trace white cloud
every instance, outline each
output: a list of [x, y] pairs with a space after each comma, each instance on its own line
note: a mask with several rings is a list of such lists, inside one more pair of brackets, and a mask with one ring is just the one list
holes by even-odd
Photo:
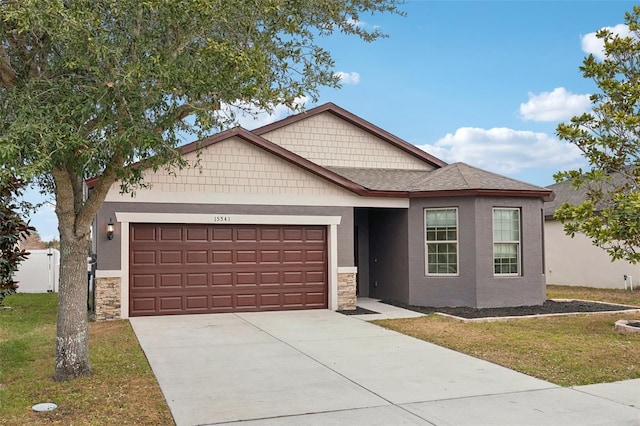
[[366, 22], [358, 20], [356, 20], [352, 18], [348, 18], [345, 22], [349, 25], [351, 25], [355, 27], [364, 27], [367, 25]]
[[343, 84], [352, 84], [356, 85], [360, 82], [360, 77], [359, 73], [355, 72], [350, 72], [352, 73], [347, 72], [339, 71], [334, 74], [341, 80], [339, 81]]
[[[602, 60], [605, 58], [604, 45], [603, 40], [596, 37], [596, 31], [582, 36], [581, 39], [581, 46], [583, 51], [588, 54], [593, 54], [597, 59]], [[604, 27], [613, 33], [625, 37], [631, 35], [627, 25], [623, 24], [619, 24], [613, 27]]]
[[432, 145], [417, 145], [422, 149], [431, 154], [448, 162], [462, 162], [497, 173], [509, 175], [528, 169], [542, 167], [553, 167], [559, 170], [572, 168], [582, 164], [582, 156], [578, 148], [573, 145], [557, 140], [544, 133], [517, 130], [506, 128], [496, 128], [488, 129], [465, 127], [459, 129], [453, 134], [449, 133]]
[[568, 119], [576, 115], [580, 115], [588, 110], [590, 105], [590, 100], [588, 94], [583, 95], [573, 94], [562, 87], [558, 87], [551, 92], [544, 92], [537, 94], [529, 93], [529, 102], [520, 104], [520, 115], [523, 120], [542, 121], [559, 121]]
[[[283, 105], [276, 105], [271, 113], [265, 111], [258, 108], [254, 105], [249, 103], [238, 103], [233, 105], [227, 105], [222, 108], [223, 112], [227, 114], [231, 113], [235, 114], [237, 123], [244, 128], [250, 130], [269, 124], [284, 118], [292, 114], [293, 110]], [[295, 105], [302, 108], [308, 101], [307, 96], [296, 99]]]

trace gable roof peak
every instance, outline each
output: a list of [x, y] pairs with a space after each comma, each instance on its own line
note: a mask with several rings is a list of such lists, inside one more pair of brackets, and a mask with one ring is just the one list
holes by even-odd
[[251, 131], [253, 133], [260, 136], [270, 132], [323, 113], [329, 113], [353, 125], [420, 160], [436, 168], [445, 167], [448, 163], [430, 154], [394, 135], [346, 110], [333, 103], [329, 102], [321, 105], [258, 128]]

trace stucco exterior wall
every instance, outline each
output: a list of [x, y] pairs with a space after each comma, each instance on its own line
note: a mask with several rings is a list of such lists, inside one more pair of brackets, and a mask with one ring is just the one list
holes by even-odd
[[374, 298], [398, 300], [406, 303], [409, 299], [409, 274], [408, 259], [410, 253], [408, 243], [408, 211], [404, 209], [370, 209], [369, 214], [369, 295]]
[[432, 170], [433, 167], [363, 130], [335, 116], [328, 111], [291, 124], [264, 134], [263, 137], [297, 154], [323, 166], [403, 169], [424, 170]]
[[544, 225], [545, 239], [545, 246], [546, 284], [552, 284], [574, 286], [582, 286], [602, 288], [624, 288], [624, 275], [631, 276], [635, 287], [640, 283], [640, 265], [633, 265], [627, 262], [620, 260], [612, 262], [606, 251], [591, 244], [590, 240], [582, 234], [576, 234], [574, 238], [565, 235], [561, 222], [553, 220], [547, 220]]
[[[541, 215], [542, 201], [538, 199], [474, 197], [450, 198], [412, 199], [409, 211], [409, 243], [410, 247], [409, 270], [409, 300], [410, 304], [433, 306], [473, 306], [483, 308], [488, 307], [538, 305], [543, 303], [545, 299], [543, 268], [542, 225]], [[445, 208], [458, 207], [458, 247], [459, 255], [457, 276], [428, 276], [425, 271], [425, 235], [424, 208]], [[512, 207], [521, 209], [521, 275], [512, 277], [495, 276], [493, 269], [492, 211], [493, 207]]]
[[[476, 287], [477, 307], [518, 306], [539, 305], [543, 303], [546, 298], [545, 280], [543, 266], [544, 262], [542, 200], [530, 198], [483, 198], [479, 197], [476, 201], [476, 242], [477, 264], [476, 272], [477, 280]], [[521, 272], [519, 276], [494, 276], [493, 265], [492, 209], [496, 207], [521, 208]]]
[[[409, 290], [410, 296], [408, 302], [415, 305], [432, 306], [476, 306], [476, 240], [475, 219], [476, 211], [474, 199], [467, 197], [455, 198], [412, 199], [409, 211], [409, 244], [410, 248], [409, 267]], [[425, 208], [458, 208], [458, 276], [426, 276], [426, 253], [424, 212]]]

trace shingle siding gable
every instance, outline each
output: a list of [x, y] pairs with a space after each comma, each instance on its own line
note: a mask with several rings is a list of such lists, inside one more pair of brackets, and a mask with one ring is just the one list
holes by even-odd
[[433, 166], [407, 153], [385, 141], [342, 119], [329, 112], [320, 113], [262, 134], [262, 137], [320, 165], [326, 167], [337, 167], [399, 169], [404, 170], [434, 170]]

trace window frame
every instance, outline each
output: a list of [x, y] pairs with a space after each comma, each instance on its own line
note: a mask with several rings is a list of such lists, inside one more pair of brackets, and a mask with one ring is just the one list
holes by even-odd
[[[516, 277], [522, 275], [522, 213], [521, 208], [515, 207], [493, 207], [491, 219], [492, 219], [492, 263], [493, 275], [496, 277]], [[518, 240], [496, 240], [495, 231], [495, 215], [496, 211], [503, 211], [505, 210], [517, 212], [518, 226], [517, 230], [518, 232]], [[516, 253], [516, 264], [517, 272], [496, 272], [496, 245], [512, 245], [514, 244], [517, 246]]]
[[[424, 233], [423, 237], [425, 254], [424, 255], [424, 264], [425, 276], [436, 277], [456, 277], [460, 276], [460, 265], [459, 256], [460, 258], [459, 241], [460, 230], [459, 227], [459, 211], [458, 207], [438, 207], [436, 208], [424, 208], [423, 219], [423, 231]], [[456, 228], [456, 240], [427, 240], [427, 213], [431, 211], [442, 211], [444, 210], [452, 210], [455, 212]], [[429, 244], [455, 244], [456, 252], [456, 273], [451, 273], [429, 272]]]

